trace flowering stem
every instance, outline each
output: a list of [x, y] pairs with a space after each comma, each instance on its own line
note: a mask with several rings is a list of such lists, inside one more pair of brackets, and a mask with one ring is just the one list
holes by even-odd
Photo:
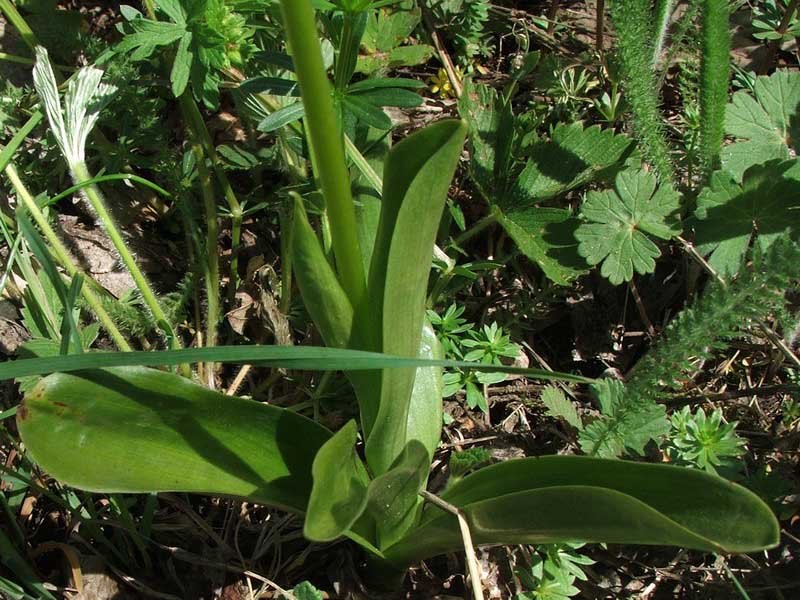
[[362, 307], [366, 299], [366, 281], [357, 233], [356, 220], [350, 184], [349, 172], [346, 165], [342, 137], [332, 100], [330, 83], [325, 72], [313, 8], [309, 0], [281, 0], [287, 39], [295, 65], [304, 105], [310, 145], [330, 221], [334, 254], [338, 273], [344, 288], [354, 307]]

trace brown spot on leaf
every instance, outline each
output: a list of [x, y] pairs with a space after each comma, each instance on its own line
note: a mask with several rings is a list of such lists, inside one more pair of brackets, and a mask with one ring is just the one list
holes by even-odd
[[23, 402], [18, 406], [17, 413], [17, 421], [21, 422], [25, 421], [29, 416], [29, 412], [27, 408]]

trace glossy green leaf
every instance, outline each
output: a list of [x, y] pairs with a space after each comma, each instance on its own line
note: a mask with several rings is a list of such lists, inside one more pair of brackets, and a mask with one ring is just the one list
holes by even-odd
[[299, 197], [295, 197], [292, 236], [292, 244], [294, 268], [302, 297], [309, 314], [318, 328], [323, 339], [328, 346], [338, 348], [346, 348], [350, 344], [353, 320], [353, 308], [325, 254], [317, 236], [308, 221], [302, 201]]
[[426, 483], [430, 467], [431, 457], [423, 444], [416, 440], [411, 440], [388, 471], [370, 482], [367, 494], [367, 507], [377, 525], [377, 534], [380, 547], [386, 547], [400, 540], [412, 525], [421, 501], [419, 493]]
[[[435, 239], [449, 188], [461, 151], [466, 131], [464, 122], [450, 120], [439, 122], [409, 136], [392, 149], [386, 163], [381, 215], [369, 279], [370, 301], [377, 313], [373, 321], [379, 329], [381, 339], [379, 347], [385, 352], [402, 356], [415, 356], [419, 353], [421, 329], [425, 313], [425, 301]], [[406, 426], [414, 377], [414, 370], [383, 371], [380, 402], [372, 413], [362, 410], [363, 426], [367, 436], [366, 451], [368, 463], [376, 475], [385, 472], [404, 448], [407, 441]]]
[[20, 434], [33, 459], [51, 475], [67, 485], [91, 491], [140, 493], [164, 491], [191, 492], [242, 497], [296, 512], [304, 512], [312, 486], [311, 469], [316, 452], [330, 437], [329, 431], [300, 415], [264, 404], [211, 391], [174, 374], [149, 369], [129, 367], [51, 375], [41, 380], [26, 396], [16, 415]]
[[[770, 509], [753, 492], [719, 477], [686, 468], [583, 457], [549, 456], [508, 461], [482, 469], [464, 478], [446, 490], [443, 499], [461, 508], [467, 516], [475, 544], [482, 545], [579, 541], [679, 546], [718, 553], [750, 552], [772, 547], [779, 542], [779, 526]], [[406, 565], [434, 555], [460, 549], [462, 542], [455, 517], [429, 505], [423, 517], [422, 524], [399, 543], [385, 550], [386, 557], [398, 565]]]
[[302, 103], [298, 101], [292, 104], [283, 107], [272, 113], [261, 121], [257, 127], [258, 131], [269, 133], [298, 120], [305, 115], [305, 109]]
[[364, 510], [367, 502], [367, 487], [370, 482], [365, 469], [355, 449], [358, 432], [356, 421], [351, 420], [321, 447], [314, 460], [312, 470], [313, 486], [304, 525], [304, 534], [310, 540], [322, 542], [336, 539], [352, 526]]
[[[419, 440], [428, 451], [428, 455], [432, 458], [440, 442], [443, 419], [443, 408], [442, 399], [444, 386], [442, 371], [440, 367], [417, 368], [411, 395], [411, 399], [408, 413], [406, 433], [408, 440]], [[422, 332], [419, 354], [419, 358], [439, 359], [443, 358], [443, 349], [435, 332], [426, 319]]]

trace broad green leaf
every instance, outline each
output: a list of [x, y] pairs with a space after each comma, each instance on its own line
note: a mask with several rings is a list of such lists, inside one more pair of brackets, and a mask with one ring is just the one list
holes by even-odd
[[655, 267], [655, 260], [660, 254], [660, 250], [650, 239], [648, 235], [667, 240], [680, 231], [676, 224], [676, 216], [679, 210], [680, 195], [665, 182], [658, 186], [655, 175], [637, 170], [628, 170], [617, 174], [614, 190], [590, 191], [581, 209], [581, 215], [584, 221], [574, 233], [579, 243], [578, 251], [592, 266], [602, 262], [601, 274], [616, 285], [632, 279], [634, 271], [643, 274], [652, 272]]
[[370, 482], [367, 494], [367, 507], [377, 526], [378, 541], [381, 549], [397, 542], [407, 533], [415, 518], [421, 500], [419, 493], [426, 483], [430, 467], [431, 457], [425, 447], [418, 440], [411, 440], [406, 446], [388, 471]]
[[563, 392], [554, 386], [546, 386], [542, 392], [540, 399], [547, 409], [548, 416], [562, 419], [574, 428], [579, 430], [583, 429], [582, 421], [573, 404], [568, 400]]
[[[432, 458], [439, 444], [441, 437], [443, 418], [443, 407], [442, 402], [443, 382], [442, 369], [438, 367], [417, 368], [412, 390], [407, 421], [407, 440], [417, 440], [423, 444]], [[419, 354], [419, 358], [439, 359], [443, 358], [443, 349], [435, 332], [430, 324], [426, 320], [423, 326]]]
[[[719, 553], [737, 553], [752, 552], [775, 546], [779, 540], [779, 526], [770, 509], [752, 492], [719, 477], [680, 467], [583, 457], [549, 456], [507, 461], [484, 468], [453, 484], [441, 497], [465, 511], [476, 545], [535, 544], [575, 541], [677, 546]], [[387, 558], [398, 565], [407, 565], [437, 554], [459, 550], [463, 545], [455, 517], [428, 505], [419, 527], [411, 531], [405, 539], [384, 551]]]
[[[353, 188], [359, 243], [365, 273], [369, 273], [381, 211], [381, 190], [369, 181], [363, 170], [356, 167], [351, 170], [356, 174]], [[387, 131], [369, 127], [357, 128], [355, 142], [368, 166], [373, 170], [378, 177], [383, 178], [385, 161], [391, 146], [391, 135], [387, 135]]]
[[790, 148], [796, 152], [799, 147], [800, 125], [797, 120], [800, 109], [800, 73], [786, 70], [778, 70], [770, 76], [756, 77], [753, 94], [745, 90], [735, 93], [726, 110], [725, 121], [725, 130], [727, 134], [735, 137], [738, 142], [722, 148], [721, 155], [722, 169], [729, 171], [738, 182], [749, 167], [774, 159], [790, 159]]
[[173, 64], [170, 77], [173, 95], [177, 98], [184, 92], [188, 83], [193, 59], [193, 55], [190, 48], [192, 40], [192, 33], [187, 31], [180, 40]]
[[[410, 357], [418, 355], [423, 321], [425, 316], [425, 302], [435, 240], [448, 191], [461, 151], [466, 130], [464, 122], [450, 120], [439, 122], [409, 136], [392, 149], [386, 162], [380, 222], [369, 277], [370, 303], [380, 312], [373, 317], [383, 353]], [[367, 437], [366, 452], [368, 463], [376, 476], [385, 472], [404, 448], [408, 440], [406, 427], [415, 371], [398, 369], [383, 372], [378, 406], [362, 408], [362, 424]]]
[[569, 209], [531, 207], [527, 209], [517, 209], [507, 214], [497, 209], [498, 220], [523, 254], [536, 263], [550, 280], [559, 285], [568, 285], [576, 278], [588, 270], [585, 260], [578, 253], [578, 242], [574, 236], [579, 223]]
[[737, 274], [754, 235], [760, 248], [765, 250], [780, 236], [795, 224], [800, 216], [800, 164], [796, 161], [773, 161], [766, 164], [753, 166], [744, 173], [742, 183], [737, 183], [732, 175], [723, 171], [713, 173], [709, 186], [702, 191], [697, 200], [695, 227], [697, 250], [703, 254], [710, 254], [709, 263], [723, 278]]
[[579, 437], [581, 448], [586, 454], [606, 458], [618, 457], [623, 454], [626, 448], [640, 455], [644, 453], [644, 448], [651, 440], [659, 442], [670, 430], [664, 406], [656, 403], [648, 398], [637, 398], [627, 394], [624, 385], [617, 380], [603, 379], [590, 386], [600, 405], [601, 416], [584, 428]]
[[292, 236], [292, 249], [297, 281], [306, 309], [319, 330], [327, 346], [338, 348], [347, 348], [351, 341], [353, 318], [353, 309], [332, 268], [328, 261], [317, 236], [309, 223], [300, 197], [295, 197], [294, 206]]
[[[295, 196], [292, 235], [292, 249], [297, 281], [306, 308], [328, 347], [339, 348], [357, 347], [360, 343], [354, 338], [353, 327], [354, 312], [350, 302], [328, 260], [316, 235], [309, 223], [301, 199]], [[348, 377], [356, 391], [363, 412], [364, 397], [370, 397], [378, 386], [379, 374], [372, 372], [350, 371]]]
[[27, 394], [16, 416], [21, 437], [34, 460], [46, 471], [64, 484], [89, 491], [139, 493], [178, 491], [242, 497], [296, 512], [304, 512], [312, 489], [311, 468], [316, 453], [329, 438], [331, 433], [307, 418], [279, 408], [214, 392], [173, 374], [144, 368], [118, 368], [49, 375]]
[[314, 460], [312, 469], [313, 483], [304, 525], [304, 534], [309, 540], [322, 542], [331, 541], [339, 537], [352, 526], [365, 509], [367, 502], [367, 488], [370, 483], [369, 478], [355, 448], [358, 432], [356, 421], [351, 420], [321, 447]]

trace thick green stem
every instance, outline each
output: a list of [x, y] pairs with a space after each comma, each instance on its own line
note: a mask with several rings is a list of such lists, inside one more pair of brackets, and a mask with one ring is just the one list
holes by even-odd
[[313, 8], [309, 0], [281, 0], [287, 37], [294, 61], [305, 109], [309, 137], [316, 161], [316, 167], [331, 224], [333, 248], [338, 272], [344, 288], [354, 307], [363, 306], [366, 299], [366, 281], [357, 233], [356, 218], [351, 192], [349, 172], [346, 166], [341, 132], [336, 125], [337, 119], [331, 95], [331, 87], [325, 72]]
[[[117, 227], [115, 222], [105, 205], [100, 190], [94, 185], [89, 185], [82, 190], [103, 225], [104, 229], [111, 240], [139, 290], [145, 303], [155, 319], [158, 327], [164, 332], [168, 339], [170, 347], [174, 349], [180, 348], [180, 342], [174, 332], [170, 323], [149, 283], [140, 269]], [[77, 185], [93, 178], [84, 163], [77, 163], [71, 166], [72, 175]]]
[[[67, 251], [21, 180], [13, 164], [8, 164], [5, 168], [5, 172], [17, 194], [49, 243], [56, 259], [71, 277], [81, 274], [86, 277], [71, 259]], [[82, 285], [81, 293], [101, 324], [121, 351], [131, 351], [130, 345], [116, 326], [99, 299], [92, 290], [90, 285]]]

